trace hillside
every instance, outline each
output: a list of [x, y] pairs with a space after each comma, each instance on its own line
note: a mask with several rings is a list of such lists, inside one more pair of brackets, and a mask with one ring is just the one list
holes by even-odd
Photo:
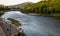
[[[33, 4], [28, 4], [20, 8], [23, 13], [33, 13], [40, 14], [41, 16], [41, 14], [45, 16], [45, 15], [48, 16], [56, 16], [57, 17], [58, 16], [60, 17], [60, 16], [59, 16], [60, 15], [60, 7], [60, 3], [59, 5], [60, 0], [47, 0], [49, 1], [43, 0], [45, 1], [41, 1]], [[59, 14], [59, 15], [56, 15], [58, 14]]]
[[21, 8], [21, 7], [26, 5], [29, 4], [34, 4], [31, 2], [26, 2], [24, 3], [15, 5], [9, 6], [7, 7], [16, 7]]

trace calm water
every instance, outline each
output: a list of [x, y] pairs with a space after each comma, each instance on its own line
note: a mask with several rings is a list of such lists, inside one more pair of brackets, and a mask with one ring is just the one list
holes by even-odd
[[37, 16], [32, 16], [24, 14], [18, 11], [9, 11], [11, 12], [6, 12], [2, 17], [6, 19], [7, 18], [13, 18], [19, 21], [20, 21], [20, 22], [22, 25], [22, 27], [26, 35], [27, 36], [60, 36], [60, 20], [53, 18], [49, 17]]

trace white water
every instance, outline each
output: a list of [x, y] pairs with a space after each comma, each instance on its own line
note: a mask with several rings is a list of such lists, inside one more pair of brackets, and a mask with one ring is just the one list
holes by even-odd
[[50, 36], [48, 35], [53, 36], [60, 36], [60, 20], [58, 20], [54, 18], [48, 17], [36, 16], [30, 16], [22, 13], [18, 11], [11, 11], [6, 13], [1, 17], [6, 18], [13, 18], [19, 21], [20, 21], [20, 22], [22, 25], [22, 27], [24, 31], [27, 36]]

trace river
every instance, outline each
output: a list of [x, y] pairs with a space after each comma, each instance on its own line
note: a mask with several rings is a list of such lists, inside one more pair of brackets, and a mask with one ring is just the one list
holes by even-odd
[[22, 25], [22, 29], [23, 29], [25, 34], [27, 35], [25, 36], [60, 36], [60, 20], [59, 20], [55, 18], [49, 17], [37, 16], [32, 16], [24, 14], [19, 11], [11, 11], [7, 12], [3, 15], [1, 16], [6, 19], [8, 18], [12, 18], [18, 20]]

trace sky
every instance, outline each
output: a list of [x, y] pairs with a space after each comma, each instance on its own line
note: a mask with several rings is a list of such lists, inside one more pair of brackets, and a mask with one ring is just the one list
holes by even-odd
[[0, 4], [7, 5], [13, 5], [20, 4], [26, 2], [31, 2], [35, 3], [40, 1], [42, 0], [0, 0]]

